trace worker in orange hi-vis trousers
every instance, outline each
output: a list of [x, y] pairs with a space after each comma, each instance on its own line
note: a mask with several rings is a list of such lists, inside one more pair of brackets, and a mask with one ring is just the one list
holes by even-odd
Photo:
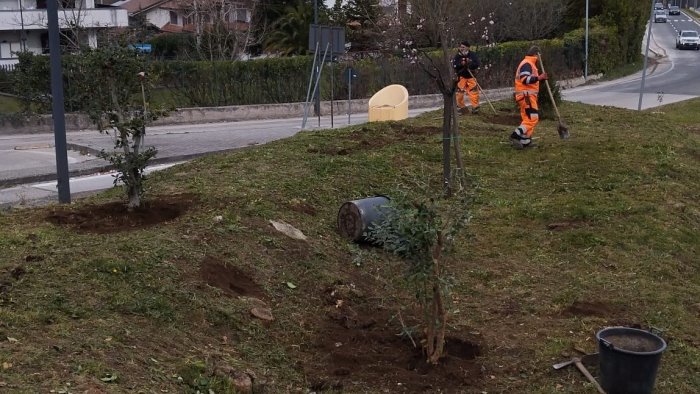
[[518, 67], [515, 74], [515, 99], [520, 109], [521, 119], [521, 124], [512, 133], [510, 137], [511, 142], [514, 148], [521, 149], [534, 146], [531, 139], [535, 127], [539, 120], [539, 109], [538, 104], [539, 82], [547, 79], [547, 73], [538, 73], [537, 64], [539, 47], [533, 46], [527, 52], [525, 57], [521, 62]]
[[472, 108], [472, 113], [478, 113], [479, 109], [479, 91], [473, 71], [480, 67], [480, 62], [475, 52], [471, 51], [469, 42], [464, 41], [459, 45], [459, 50], [453, 60], [453, 67], [458, 77], [457, 91], [456, 95], [458, 110], [463, 114], [467, 113], [467, 108], [465, 102], [465, 94], [469, 96]]

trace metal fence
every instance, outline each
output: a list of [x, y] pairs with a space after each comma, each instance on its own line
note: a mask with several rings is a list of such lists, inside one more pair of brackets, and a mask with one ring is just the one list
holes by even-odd
[[16, 66], [16, 64], [0, 64], [0, 72], [9, 72], [14, 70]]

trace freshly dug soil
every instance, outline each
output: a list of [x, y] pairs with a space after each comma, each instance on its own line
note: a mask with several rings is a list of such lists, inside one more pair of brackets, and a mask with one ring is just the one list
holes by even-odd
[[657, 342], [649, 338], [641, 336], [619, 334], [617, 335], [611, 335], [604, 338], [604, 339], [612, 344], [616, 348], [636, 352], [651, 352], [659, 350], [659, 346]]

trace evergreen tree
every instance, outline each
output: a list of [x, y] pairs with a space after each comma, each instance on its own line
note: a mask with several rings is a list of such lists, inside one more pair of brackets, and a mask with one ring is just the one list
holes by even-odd
[[345, 26], [347, 19], [345, 13], [345, 9], [342, 3], [342, 0], [336, 0], [333, 6], [328, 12], [328, 18], [331, 25], [336, 26]]
[[266, 50], [285, 55], [294, 55], [306, 53], [308, 45], [309, 33], [309, 25], [313, 23], [314, 12], [312, 2], [305, 0], [297, 0], [296, 3], [287, 6], [284, 10], [284, 14], [280, 17], [272, 24], [270, 32], [264, 42], [264, 46]]
[[378, 46], [378, 42], [381, 37], [381, 31], [378, 25], [382, 16], [382, 10], [378, 0], [349, 0], [345, 8], [345, 14], [348, 25], [347, 39], [351, 44], [351, 51], [359, 51], [376, 49]]

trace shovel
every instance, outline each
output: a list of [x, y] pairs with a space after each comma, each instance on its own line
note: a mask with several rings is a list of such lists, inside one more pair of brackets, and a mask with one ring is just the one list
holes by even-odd
[[558, 363], [553, 365], [554, 370], [558, 370], [564, 368], [574, 363], [581, 373], [592, 383], [599, 393], [606, 394], [606, 393], [595, 379], [589, 372], [583, 364], [585, 361], [587, 364], [594, 363], [598, 360], [599, 354], [597, 353], [593, 353], [591, 354], [587, 354], [581, 357], [582, 358], [575, 357], [570, 360]]
[[[569, 138], [569, 132], [568, 128], [561, 117], [560, 113], [555, 102], [550, 85], [548, 80], [545, 80], [545, 84], [552, 104], [556, 113], [559, 123], [557, 131], [561, 139], [565, 140]], [[538, 59], [543, 73], [546, 72], [540, 55], [538, 52]]]

